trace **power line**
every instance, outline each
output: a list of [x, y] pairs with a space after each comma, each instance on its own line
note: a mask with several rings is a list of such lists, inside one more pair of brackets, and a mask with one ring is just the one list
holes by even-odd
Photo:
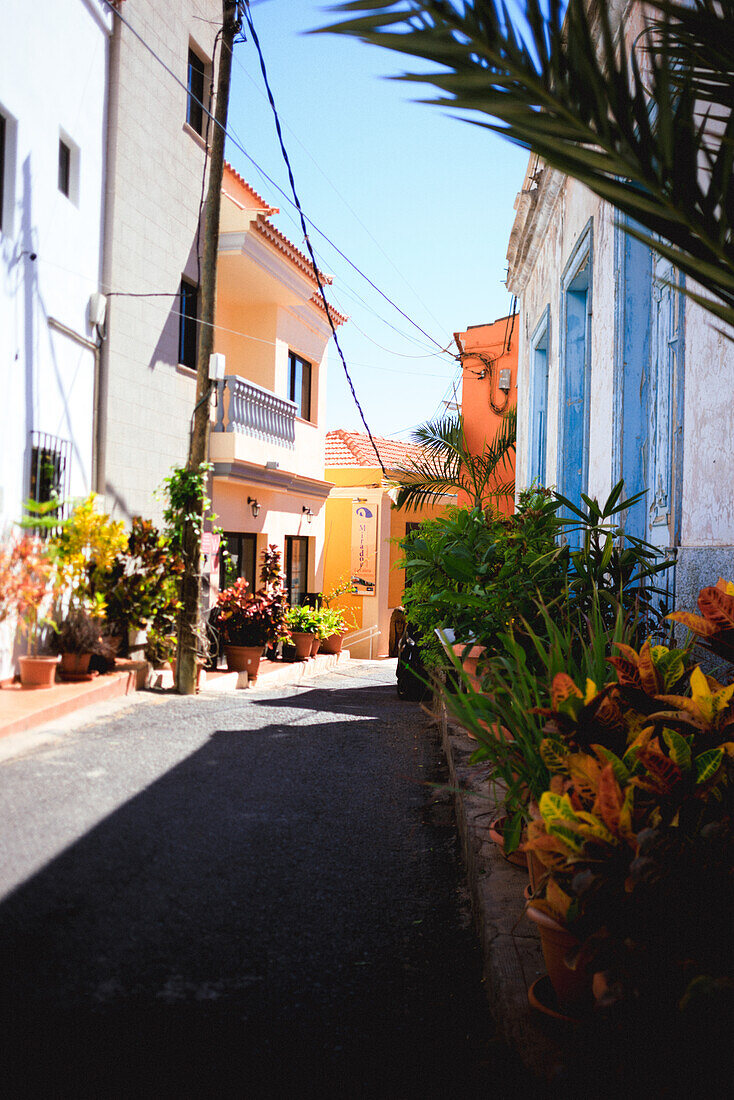
[[[297, 205], [279, 184], [260, 166], [246, 149], [235, 133], [229, 127], [225, 128], [217, 121], [206, 106], [192, 93], [188, 87], [113, 4], [112, 0], [103, 0], [109, 9], [130, 31], [141, 43], [172, 78], [202, 110], [215, 125], [220, 127], [231, 142], [287, 202], [298, 209]], [[361, 270], [309, 217], [299, 210], [302, 220], [310, 225], [334, 250], [338, 255], [386, 301], [433, 344], [440, 348], [440, 343], [426, 331], [404, 311]], [[249, 9], [245, 7], [245, 12], [249, 15]]]
[[[354, 209], [306, 146], [287, 122], [282, 123], [309, 158], [316, 169], [325, 180], [359, 225], [410, 291], [414, 294], [416, 300], [423, 308], [431, 319], [440, 327], [441, 323], [435, 316], [403, 273], [398, 267]], [[240, 57], [233, 53], [233, 60], [263, 99], [268, 98], [244, 65]]]
[[337, 333], [323, 285], [298, 195], [291, 165], [284, 142], [280, 123], [268, 77], [265, 63], [258, 38], [247, 3], [245, 1], [244, 12], [260, 62], [263, 78], [272, 110], [279, 142], [286, 166], [294, 200], [299, 212], [304, 236], [312, 262], [315, 276], [338, 353], [354, 400], [378, 460], [383, 475], [387, 477], [387, 472], [367, 422], [350, 376], [346, 361], [339, 342]]

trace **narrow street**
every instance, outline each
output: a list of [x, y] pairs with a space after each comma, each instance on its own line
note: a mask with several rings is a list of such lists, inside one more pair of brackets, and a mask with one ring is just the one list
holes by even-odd
[[0, 978], [6, 1021], [3, 1058], [4, 1096], [100, 1097], [153, 1095], [271, 1097], [512, 1097], [520, 1093], [513, 1060], [497, 1040], [481, 981], [481, 958], [470, 920], [449, 795], [427, 784], [445, 780], [437, 737], [419, 706], [397, 699], [393, 662], [357, 662], [302, 686], [210, 697], [148, 697], [1, 765]]

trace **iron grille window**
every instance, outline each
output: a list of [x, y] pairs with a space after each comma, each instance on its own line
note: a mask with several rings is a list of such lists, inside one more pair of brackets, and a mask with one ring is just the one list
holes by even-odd
[[179, 363], [195, 370], [197, 366], [198, 344], [198, 287], [182, 279], [180, 289], [179, 346]]
[[[60, 521], [64, 518], [65, 500], [68, 495], [70, 442], [46, 433], [33, 431], [30, 436], [30, 463], [29, 494], [30, 500], [41, 505], [57, 500], [58, 505], [47, 514], [47, 518], [56, 518]], [[54, 531], [38, 528], [35, 533], [41, 535], [50, 535]]]
[[187, 113], [187, 122], [198, 134], [203, 135], [204, 129], [204, 112], [203, 108], [205, 84], [205, 63], [193, 50], [189, 49], [188, 56], [188, 75], [187, 84], [188, 90]]
[[66, 197], [70, 197], [71, 175], [71, 148], [60, 138], [59, 143], [58, 174], [58, 188]]
[[296, 403], [297, 407], [296, 415], [305, 420], [311, 420], [311, 380], [312, 368], [311, 364], [297, 355], [293, 352], [289, 352], [289, 398]]

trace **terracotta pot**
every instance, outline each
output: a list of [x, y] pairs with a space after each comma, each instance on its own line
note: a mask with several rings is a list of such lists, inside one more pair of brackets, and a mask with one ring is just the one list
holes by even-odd
[[91, 657], [91, 653], [62, 653], [60, 660], [60, 674], [62, 679], [67, 677], [74, 678], [87, 674]]
[[331, 654], [338, 654], [342, 651], [343, 643], [343, 635], [339, 633], [337, 634], [332, 634], [321, 642], [320, 649], [322, 653]]
[[475, 691], [481, 692], [482, 688], [481, 682], [477, 674], [477, 666], [480, 659], [486, 652], [486, 647], [478, 645], [472, 646], [464, 656], [468, 643], [453, 643], [452, 650], [462, 663], [462, 667]]
[[25, 688], [49, 688], [53, 686], [59, 657], [40, 656], [21, 656], [19, 660], [21, 685]]
[[502, 816], [491, 822], [489, 829], [489, 835], [493, 842], [499, 846], [505, 859], [514, 866], [522, 868], [527, 868], [527, 858], [525, 853], [517, 849], [509, 855], [505, 854], [503, 832], [506, 816]]
[[296, 650], [295, 660], [306, 660], [310, 657], [314, 636], [312, 632], [305, 632], [291, 631], [292, 640]]
[[314, 634], [312, 643], [310, 656], [315, 657], [318, 653], [321, 642], [320, 637], [316, 634]]
[[238, 646], [229, 644], [224, 647], [228, 671], [247, 672], [249, 682], [256, 683], [260, 663], [264, 650], [264, 646]]
[[592, 1003], [592, 976], [586, 967], [581, 967], [574, 970], [568, 967], [565, 961], [566, 956], [578, 946], [579, 941], [566, 927], [544, 912], [531, 905], [526, 909], [526, 915], [538, 926], [545, 963], [560, 1008], [575, 1013]]

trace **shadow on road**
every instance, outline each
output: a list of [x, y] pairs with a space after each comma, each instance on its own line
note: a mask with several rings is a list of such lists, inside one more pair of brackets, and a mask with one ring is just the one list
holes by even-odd
[[498, 1076], [512, 1072], [500, 1048], [492, 1044], [492, 1025], [479, 980], [481, 966], [463, 898], [453, 828], [445, 815], [430, 815], [431, 804], [442, 799], [422, 782], [437, 777], [437, 748], [423, 733], [418, 708], [388, 707], [378, 732], [373, 714], [381, 714], [389, 686], [335, 693], [315, 688], [292, 698], [258, 700], [258, 706], [346, 714], [346, 721], [270, 724], [259, 730], [216, 731], [203, 746], [101, 822], [0, 905], [0, 984], [6, 1016], [2, 1070], [9, 1096], [148, 1096], [176, 1086], [187, 1096], [480, 1096], [497, 1087]]

